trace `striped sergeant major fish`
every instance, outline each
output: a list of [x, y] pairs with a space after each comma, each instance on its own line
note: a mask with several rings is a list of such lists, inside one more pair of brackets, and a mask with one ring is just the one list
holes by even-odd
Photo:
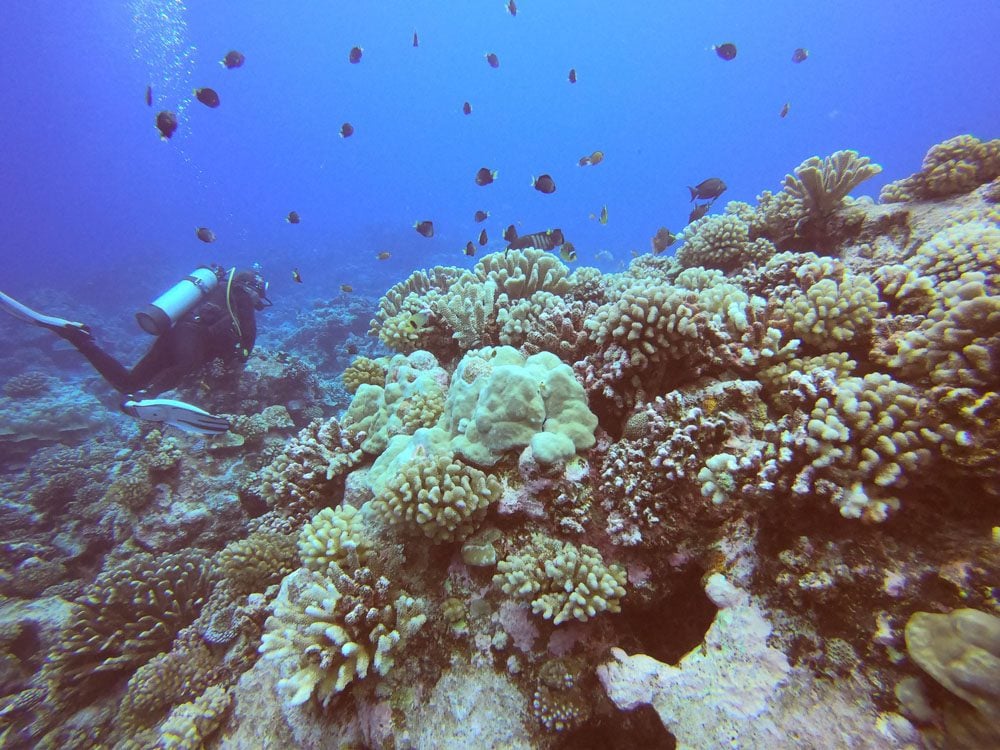
[[565, 240], [563, 232], [558, 228], [543, 231], [525, 235], [512, 237], [506, 237], [509, 243], [506, 250], [517, 249], [523, 249], [531, 247], [549, 251], [563, 244]]

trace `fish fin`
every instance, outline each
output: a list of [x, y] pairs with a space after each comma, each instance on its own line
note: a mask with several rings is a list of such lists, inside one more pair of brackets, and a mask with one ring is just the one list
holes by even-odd
[[688, 188], [691, 194], [691, 199], [692, 203], [696, 199], [698, 192], [696, 188], [693, 188], [689, 186]]

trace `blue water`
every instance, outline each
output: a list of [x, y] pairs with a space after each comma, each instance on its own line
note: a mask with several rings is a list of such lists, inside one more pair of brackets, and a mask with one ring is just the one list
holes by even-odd
[[[1000, 120], [996, 48], [1000, 6], [996, 1], [940, 2], [668, 2], [522, 1], [515, 19], [500, 0], [251, 3], [144, 1], [90, 3], [39, 0], [0, 5], [0, 67], [4, 82], [0, 126], [3, 184], [0, 239], [4, 261], [3, 290], [30, 301], [45, 286], [124, 316], [198, 263], [265, 264], [277, 304], [299, 305], [335, 295], [341, 282], [374, 296], [415, 268], [475, 263], [460, 250], [485, 226], [496, 250], [508, 222], [524, 233], [560, 225], [587, 265], [604, 249], [606, 270], [628, 261], [632, 250], [646, 252], [657, 226], [681, 230], [691, 206], [686, 186], [716, 175], [730, 186], [723, 199], [752, 200], [807, 157], [853, 147], [886, 169], [862, 188], [865, 193], [916, 170], [928, 146], [962, 132], [993, 138]], [[159, 109], [179, 111], [180, 128], [171, 141], [161, 141], [153, 123]], [[213, 111], [192, 98], [194, 87], [215, 87], [223, 103]], [[528, 184], [541, 172], [553, 175], [558, 192], [543, 196]], [[244, 68], [226, 71], [218, 62], [230, 48], [246, 54]], [[500, 171], [495, 184], [478, 188], [472, 178], [482, 165]], [[721, 61], [711, 47], [730, 40], [739, 47], [735, 61]], [[411, 227], [421, 218], [435, 221], [436, 237], [424, 240]], [[580, 168], [576, 160], [598, 148], [607, 154], [602, 165]], [[209, 246], [194, 237], [196, 226], [211, 227], [219, 239]], [[606, 203], [611, 218], [605, 227], [588, 218]], [[790, 62], [796, 46], [810, 49], [806, 63]], [[353, 45], [365, 48], [361, 64], [347, 63]], [[345, 120], [357, 128], [350, 140], [336, 134]], [[492, 212], [484, 226], [472, 222], [477, 208]], [[489, 50], [501, 57], [496, 71], [483, 60]], [[296, 227], [283, 219], [294, 208], [303, 218]], [[146, 85], [153, 86], [154, 107], [144, 104]], [[300, 268], [304, 285], [291, 281], [292, 267]], [[578, 84], [566, 81], [571, 66], [578, 70]], [[465, 99], [475, 108], [469, 117], [460, 112]]]

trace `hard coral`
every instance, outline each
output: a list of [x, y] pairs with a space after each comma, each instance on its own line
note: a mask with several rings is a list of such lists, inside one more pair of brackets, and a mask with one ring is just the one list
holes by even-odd
[[384, 386], [386, 373], [385, 367], [376, 361], [363, 356], [355, 358], [343, 373], [344, 386], [351, 394], [356, 393], [360, 385], [365, 384]]
[[624, 568], [616, 564], [606, 565], [598, 550], [587, 545], [578, 546], [539, 534], [534, 534], [529, 545], [519, 554], [514, 554], [499, 562], [493, 580], [506, 594], [531, 601], [532, 611], [557, 625], [572, 619], [585, 621], [604, 611], [620, 612], [620, 598], [625, 596], [626, 574]]
[[363, 511], [349, 505], [341, 505], [335, 508], [323, 508], [303, 527], [298, 539], [298, 551], [303, 566], [310, 570], [331, 577], [338, 568], [348, 569], [366, 564], [374, 545], [374, 540], [367, 531]]
[[52, 384], [51, 377], [41, 372], [29, 371], [9, 378], [3, 385], [3, 394], [12, 398], [29, 398], [37, 396], [49, 390]]
[[921, 170], [907, 178], [883, 186], [879, 197], [881, 202], [886, 203], [927, 200], [968, 192], [979, 186], [1000, 177], [1000, 139], [982, 141], [972, 135], [958, 135], [930, 148], [923, 160]]

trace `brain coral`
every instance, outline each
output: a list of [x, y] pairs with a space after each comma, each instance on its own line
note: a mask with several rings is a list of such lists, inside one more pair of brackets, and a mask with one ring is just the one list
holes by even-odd
[[388, 580], [363, 567], [332, 580], [308, 570], [300, 569], [286, 578], [274, 607], [274, 613], [266, 622], [260, 650], [264, 658], [278, 662], [283, 676], [277, 684], [291, 705], [300, 705], [314, 696], [324, 707], [353, 681], [367, 678], [371, 668], [382, 677], [392, 668], [395, 656], [424, 624], [423, 603], [402, 591], [394, 591]]
[[573, 618], [583, 622], [604, 611], [620, 612], [620, 600], [625, 594], [626, 572], [618, 564], [606, 565], [597, 549], [586, 545], [578, 546], [535, 533], [529, 544], [518, 554], [511, 555], [499, 562], [493, 580], [506, 594], [531, 601], [532, 611], [557, 625]]
[[586, 394], [569, 367], [548, 351], [525, 357], [511, 347], [488, 347], [465, 354], [453, 375], [441, 424], [453, 435], [452, 446], [456, 453], [473, 463], [492, 466], [510, 449], [531, 445], [537, 459], [548, 462], [570, 458], [576, 451], [592, 447], [598, 418], [589, 410]]

